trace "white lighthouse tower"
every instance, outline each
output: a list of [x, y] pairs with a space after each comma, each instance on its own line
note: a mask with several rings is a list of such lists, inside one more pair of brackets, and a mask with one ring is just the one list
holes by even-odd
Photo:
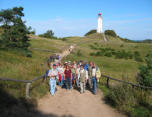
[[97, 33], [103, 33], [102, 22], [102, 17], [100, 12], [98, 15], [98, 22], [97, 29]]

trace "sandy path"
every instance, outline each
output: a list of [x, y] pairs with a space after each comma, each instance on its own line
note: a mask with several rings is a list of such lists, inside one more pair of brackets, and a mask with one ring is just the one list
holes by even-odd
[[66, 116], [67, 117], [126, 117], [115, 110], [106, 104], [105, 104], [103, 100], [102, 101], [103, 96], [101, 91], [98, 91], [97, 95], [93, 95], [90, 91], [86, 91], [84, 94], [80, 94], [79, 91], [74, 89], [70, 91], [66, 91], [66, 89], [62, 89], [58, 87], [58, 91], [55, 94], [55, 96], [52, 96], [49, 94], [43, 98], [38, 101], [38, 110], [46, 114], [54, 114], [60, 117]]
[[[93, 95], [90, 91], [87, 90], [84, 94], [80, 94], [79, 90], [72, 89], [71, 91], [65, 91], [67, 90], [59, 87], [58, 86], [58, 91], [56, 92], [54, 96], [52, 96], [48, 93], [45, 97], [39, 100], [38, 101], [38, 108], [37, 108], [40, 112], [48, 115], [52, 115], [52, 117], [127, 117], [119, 113], [115, 110], [106, 104], [105, 103], [103, 100], [103, 95], [101, 91], [98, 91], [97, 95]], [[69, 50], [65, 50], [64, 52], [60, 54], [61, 58], [61, 59], [70, 54]]]

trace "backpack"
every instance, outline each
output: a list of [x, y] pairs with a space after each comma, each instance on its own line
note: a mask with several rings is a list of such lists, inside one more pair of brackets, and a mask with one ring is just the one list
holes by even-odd
[[101, 76], [101, 72], [99, 68], [98, 68], [96, 72], [96, 77], [98, 80]]
[[46, 70], [45, 76], [47, 79], [49, 72], [49, 70]]

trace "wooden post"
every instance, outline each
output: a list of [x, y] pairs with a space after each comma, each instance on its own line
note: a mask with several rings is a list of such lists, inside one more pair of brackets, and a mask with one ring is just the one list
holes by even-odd
[[31, 83], [27, 83], [26, 86], [26, 99], [30, 98], [29, 93]]
[[107, 78], [107, 88], [109, 88], [109, 78]]

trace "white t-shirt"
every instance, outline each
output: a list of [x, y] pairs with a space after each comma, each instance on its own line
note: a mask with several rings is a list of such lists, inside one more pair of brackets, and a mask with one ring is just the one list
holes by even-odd
[[96, 75], [96, 69], [94, 67], [92, 70], [92, 76], [95, 77]]
[[[49, 70], [48, 76], [51, 78], [57, 78], [58, 80], [58, 73], [57, 69], [53, 69]], [[56, 77], [51, 77], [54, 76]]]
[[78, 76], [78, 80], [80, 77], [80, 68], [77, 68], [76, 71]]
[[57, 68], [58, 72], [60, 72], [62, 75], [64, 72], [64, 68], [60, 66]]
[[80, 70], [80, 73], [82, 73], [86, 71], [86, 79], [88, 79], [88, 71], [83, 69], [84, 70]]

